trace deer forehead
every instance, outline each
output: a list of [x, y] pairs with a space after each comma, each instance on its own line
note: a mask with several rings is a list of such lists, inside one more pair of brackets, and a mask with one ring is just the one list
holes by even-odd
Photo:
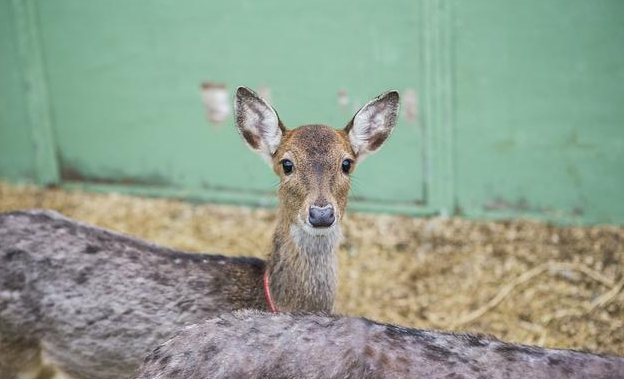
[[348, 138], [344, 132], [324, 125], [304, 125], [288, 132], [279, 147], [276, 156], [279, 160], [285, 154], [298, 160], [299, 165], [314, 161], [318, 162], [333, 161], [348, 157], [352, 158], [354, 154], [349, 143]]

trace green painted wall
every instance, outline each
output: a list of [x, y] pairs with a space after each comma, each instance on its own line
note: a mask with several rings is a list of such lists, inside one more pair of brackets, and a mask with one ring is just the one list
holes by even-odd
[[34, 149], [25, 101], [26, 95], [26, 89], [20, 65], [18, 43], [15, 33], [14, 16], [9, 1], [0, 1], [0, 148], [0, 172], [3, 177], [16, 180], [31, 181], [35, 179]]
[[[343, 88], [359, 105], [388, 87], [419, 87], [422, 81], [421, 54], [418, 45], [419, 6], [411, 1], [397, 2], [395, 9], [370, 0], [364, 12], [349, 14], [349, 5], [326, 1], [312, 8], [295, 2], [272, 1], [254, 2], [222, 2], [188, 1], [183, 5], [169, 1], [129, 1], [114, 7], [104, 1], [86, 5], [82, 0], [54, 2], [40, 1], [38, 8], [62, 179], [104, 182], [121, 182], [193, 189], [273, 192], [275, 178], [260, 159], [248, 151], [235, 131], [231, 117], [221, 126], [207, 123], [199, 94], [200, 84], [206, 80], [224, 84], [231, 90], [241, 83], [257, 88], [263, 85], [270, 88], [273, 102], [287, 126], [313, 122], [342, 127], [350, 118], [354, 103], [344, 112], [337, 102], [337, 92]], [[417, 124], [402, 123], [387, 152], [363, 167], [354, 195], [368, 199], [410, 204], [422, 198], [422, 139]], [[391, 164], [395, 158], [410, 163], [413, 172], [405, 176], [404, 168]], [[381, 180], [392, 184], [382, 187], [374, 182]], [[292, 14], [307, 14], [300, 18], [288, 17]]]
[[521, 213], [568, 219], [581, 219], [588, 222], [624, 222], [624, 61], [624, 3], [618, 0], [608, 1], [563, 0], [557, 1], [484, 1], [456, 1], [456, 121], [457, 203], [466, 213], [479, 215], [489, 213], [514, 214]]
[[[620, 105], [624, 93], [623, 8], [621, 1], [463, 1], [443, 0], [283, 2], [130, 0], [117, 4], [71, 0], [0, 0], [0, 46], [5, 54], [0, 55], [0, 176], [65, 186], [251, 204], [274, 204], [275, 179], [263, 162], [246, 148], [234, 130], [231, 116], [220, 125], [207, 120], [200, 92], [201, 82], [223, 83], [231, 94], [238, 84], [270, 90], [271, 100], [287, 127], [319, 122], [341, 128], [364, 101], [391, 87], [401, 90], [407, 103], [394, 135], [378, 155], [367, 160], [356, 174], [353, 195], [355, 208], [420, 214], [459, 213], [473, 217], [533, 216], [566, 222], [624, 223], [624, 205], [620, 200], [624, 184], [624, 111]], [[339, 101], [339, 92], [346, 94], [346, 104]]]

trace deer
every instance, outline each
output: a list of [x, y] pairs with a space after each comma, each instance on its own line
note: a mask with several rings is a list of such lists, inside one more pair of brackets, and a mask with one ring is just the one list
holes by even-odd
[[39, 210], [15, 211], [0, 216], [0, 379], [36, 378], [47, 364], [76, 379], [105, 379], [130, 378], [152, 346], [168, 338], [179, 328], [234, 310], [248, 308], [275, 312], [303, 311], [332, 312], [337, 289], [337, 249], [341, 233], [340, 224], [346, 210], [351, 174], [366, 155], [377, 152], [390, 135], [396, 123], [399, 105], [399, 92], [389, 91], [366, 103], [341, 130], [316, 124], [287, 129], [272, 106], [249, 88], [238, 87], [235, 97], [235, 122], [237, 130], [251, 150], [258, 153], [279, 177], [277, 222], [268, 259], [195, 254], [174, 250], [67, 218], [53, 211]]
[[258, 379], [272, 378], [291, 379], [530, 379], [624, 379], [624, 358], [570, 350], [560, 350], [503, 342], [491, 336], [422, 330], [375, 322], [364, 318], [347, 317], [316, 314], [269, 313], [256, 310], [242, 310], [226, 314], [183, 329], [150, 353], [137, 373], [136, 379], [230, 379], [235, 378]]

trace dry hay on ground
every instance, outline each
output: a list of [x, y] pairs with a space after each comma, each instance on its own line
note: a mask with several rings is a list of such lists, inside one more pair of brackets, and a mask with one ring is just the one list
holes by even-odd
[[[470, 221], [456, 218], [446, 219], [438, 218], [420, 219], [399, 216], [352, 214], [344, 221], [344, 239], [340, 249], [340, 288], [337, 311], [343, 314], [359, 315], [381, 321], [422, 328], [455, 329], [491, 334], [505, 340], [563, 348], [588, 349], [624, 355], [624, 228], [612, 226], [588, 227], [559, 227], [540, 222], [521, 220], [500, 222]], [[264, 257], [270, 246], [270, 237], [276, 221], [274, 211], [229, 206], [199, 205], [164, 199], [148, 199], [110, 194], [100, 194], [11, 186], [0, 183], [0, 212], [28, 208], [50, 208], [77, 219], [126, 233], [174, 248], [197, 252]]]

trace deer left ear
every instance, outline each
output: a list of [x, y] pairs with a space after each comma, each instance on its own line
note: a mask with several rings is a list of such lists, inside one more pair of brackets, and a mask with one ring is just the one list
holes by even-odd
[[344, 130], [347, 134], [352, 148], [357, 156], [357, 160], [361, 160], [365, 155], [378, 151], [391, 133], [396, 123], [399, 109], [399, 95], [397, 91], [389, 91], [370, 101], [359, 110]]
[[277, 149], [286, 130], [279, 118], [275, 110], [263, 99], [253, 91], [245, 87], [238, 87], [235, 100], [235, 116], [237, 128], [240, 134], [251, 149], [257, 152], [272, 166], [272, 159], [273, 155]]

